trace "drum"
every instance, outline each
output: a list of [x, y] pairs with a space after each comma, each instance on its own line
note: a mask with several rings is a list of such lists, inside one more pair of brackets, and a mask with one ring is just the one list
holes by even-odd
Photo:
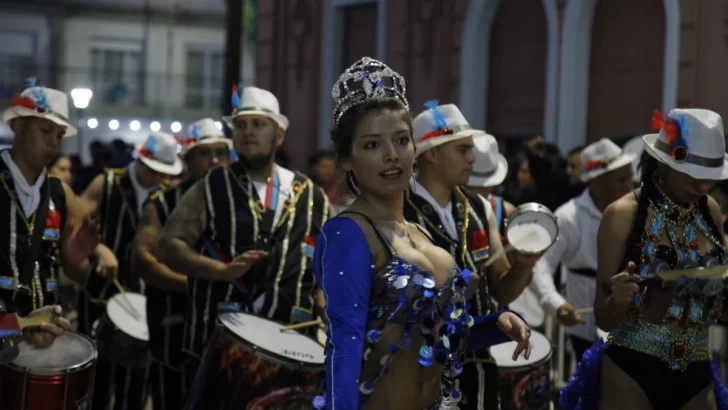
[[151, 362], [151, 355], [149, 345], [149, 333], [146, 316], [146, 297], [140, 294], [127, 292], [126, 294], [117, 294], [108, 300], [105, 313], [94, 326], [92, 333], [97, 342], [99, 353], [105, 358], [115, 364], [127, 367], [147, 367]]
[[233, 312], [220, 314], [218, 327], [204, 354], [186, 404], [186, 409], [305, 410], [311, 409], [312, 401], [321, 385], [325, 359], [323, 346], [313, 339], [294, 331], [281, 332], [281, 324], [245, 313]]
[[558, 238], [559, 230], [556, 217], [548, 208], [543, 205], [531, 202], [523, 204], [517, 207], [515, 211], [508, 216], [506, 223], [506, 237], [508, 244], [521, 253], [527, 255], [537, 255], [547, 250]]
[[545, 314], [539, 303], [537, 296], [529, 289], [525, 288], [521, 295], [508, 305], [509, 308], [515, 312], [521, 315], [532, 328], [540, 327], [543, 323], [545, 318]]
[[530, 358], [526, 361], [521, 355], [517, 361], [513, 361], [512, 356], [517, 343], [510, 342], [493, 346], [490, 350], [499, 370], [499, 385], [501, 410], [543, 410], [551, 408], [551, 400], [552, 388], [550, 375], [552, 350], [551, 342], [541, 333], [532, 330], [531, 340], [532, 350]]
[[90, 409], [93, 390], [95, 367], [97, 356], [96, 348], [90, 339], [81, 334], [66, 332], [61, 336], [48, 348], [35, 347], [24, 342], [18, 343], [19, 355], [15, 360], [0, 369], [0, 391], [1, 407], [6, 410], [67, 410]]

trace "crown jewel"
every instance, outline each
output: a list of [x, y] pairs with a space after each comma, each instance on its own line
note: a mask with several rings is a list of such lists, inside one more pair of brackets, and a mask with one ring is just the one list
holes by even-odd
[[351, 108], [372, 99], [386, 97], [393, 97], [399, 99], [408, 111], [410, 107], [405, 96], [406, 87], [404, 78], [385, 64], [369, 57], [364, 57], [348, 68], [342, 73], [332, 89], [332, 96], [335, 101], [333, 117], [335, 127], [338, 123], [341, 117]]

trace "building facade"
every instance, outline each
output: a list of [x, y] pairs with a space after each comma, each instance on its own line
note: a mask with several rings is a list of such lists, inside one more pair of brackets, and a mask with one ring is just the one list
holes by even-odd
[[[152, 128], [168, 132], [186, 132], [186, 126], [191, 122], [205, 116], [220, 118], [223, 98], [230, 98], [224, 91], [225, 14], [226, 5], [224, 0], [195, 1], [191, 0], [139, 0], [120, 2], [105, 0], [85, 0], [73, 2], [53, 2], [38, 0], [5, 0], [0, 19], [0, 101], [5, 107], [12, 94], [22, 90], [26, 76], [36, 75], [40, 84], [70, 92], [74, 88], [90, 88], [94, 94], [89, 107], [82, 112], [72, 111], [72, 116], [81, 123], [81, 138], [67, 143], [63, 149], [71, 154], [95, 140], [106, 142], [119, 138], [131, 143], [141, 142]], [[246, 37], [243, 47], [241, 81], [246, 84], [255, 84], [255, 44], [253, 31], [240, 34]], [[6, 126], [0, 134], [9, 134]]]
[[[413, 115], [418, 113], [427, 99], [457, 103], [471, 123], [499, 137], [518, 137], [542, 134], [563, 150], [604, 137], [621, 137], [649, 133], [653, 109], [668, 110], [676, 106], [708, 108], [728, 117], [728, 92], [723, 73], [728, 72], [728, 2], [716, 0], [291, 0], [274, 0], [258, 3], [257, 83], [273, 91], [281, 99], [282, 109], [292, 120], [286, 144], [289, 152], [309, 153], [316, 147], [329, 147], [328, 130], [332, 108], [330, 90], [342, 70], [364, 55], [382, 59], [406, 78]], [[292, 158], [297, 165], [305, 164], [305, 157]]]

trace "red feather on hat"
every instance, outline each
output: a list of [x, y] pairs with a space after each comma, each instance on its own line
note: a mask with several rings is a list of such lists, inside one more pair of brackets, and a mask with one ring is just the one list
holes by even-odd
[[652, 129], [656, 131], [664, 130], [667, 140], [668, 150], [667, 154], [672, 156], [675, 143], [680, 135], [680, 130], [679, 125], [676, 121], [659, 111], [655, 110], [653, 113], [652, 124]]

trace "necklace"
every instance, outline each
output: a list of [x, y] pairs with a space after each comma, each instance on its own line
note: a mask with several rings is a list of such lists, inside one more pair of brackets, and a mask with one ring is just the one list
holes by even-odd
[[406, 237], [408, 240], [412, 248], [416, 248], [416, 244], [415, 242], [409, 233], [406, 226], [405, 227], [405, 231], [401, 233], [394, 230], [393, 231], [396, 235], [402, 238]]

